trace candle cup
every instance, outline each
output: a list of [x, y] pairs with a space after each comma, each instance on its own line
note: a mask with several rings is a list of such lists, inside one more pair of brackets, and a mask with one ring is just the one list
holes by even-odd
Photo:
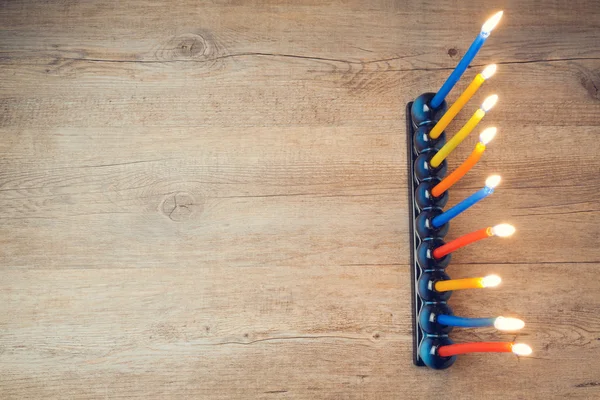
[[435, 304], [428, 304], [424, 305], [419, 314], [419, 324], [421, 328], [425, 333], [433, 335], [449, 334], [455, 327], [441, 324], [437, 320], [437, 315], [454, 315], [450, 307], [444, 303], [437, 303]]
[[438, 238], [433, 238], [422, 241], [417, 248], [416, 257], [420, 268], [424, 270], [443, 270], [448, 266], [451, 260], [451, 254], [446, 255], [438, 259], [434, 257], [433, 253], [435, 249], [445, 244], [444, 241]]
[[411, 108], [411, 113], [412, 123], [415, 128], [427, 123], [432, 123], [434, 125], [443, 115], [447, 109], [447, 105], [445, 101], [442, 101], [437, 107], [433, 108], [428, 104], [435, 95], [435, 93], [424, 93], [415, 99]]
[[419, 184], [415, 190], [415, 202], [417, 206], [420, 211], [430, 208], [444, 208], [448, 201], [449, 196], [447, 191], [443, 193], [438, 197], [434, 197], [432, 193], [433, 188], [438, 185], [441, 179], [437, 177], [431, 178], [433, 179], [423, 181]]
[[435, 282], [450, 280], [450, 277], [445, 272], [437, 270], [432, 271], [426, 271], [420, 277], [417, 285], [419, 294], [424, 301], [431, 302], [445, 302], [451, 297], [452, 291], [439, 292], [434, 289]]
[[438, 370], [445, 369], [451, 366], [457, 360], [457, 356], [442, 357], [438, 355], [437, 349], [442, 346], [452, 345], [453, 343], [448, 337], [442, 336], [440, 337], [428, 337], [424, 338], [419, 347], [419, 354], [424, 364], [430, 368]]
[[432, 167], [430, 163], [430, 159], [436, 154], [435, 151], [428, 151], [420, 154], [415, 161], [414, 166], [414, 176], [418, 183], [429, 178], [436, 177], [443, 178], [446, 174], [448, 169], [446, 160], [442, 161], [438, 167]]
[[421, 211], [415, 220], [414, 228], [417, 234], [421, 240], [428, 238], [435, 238], [433, 237], [441, 238], [445, 237], [449, 229], [449, 225], [448, 223], [441, 225], [438, 227], [433, 226], [432, 221], [435, 217], [442, 214], [444, 212], [440, 209], [436, 208]]
[[416, 129], [413, 138], [413, 143], [414, 149], [417, 154], [420, 154], [428, 150], [432, 150], [436, 152], [436, 153], [442, 148], [446, 141], [446, 137], [445, 133], [443, 133], [435, 139], [431, 138], [429, 134], [432, 126], [431, 124], [425, 124]]

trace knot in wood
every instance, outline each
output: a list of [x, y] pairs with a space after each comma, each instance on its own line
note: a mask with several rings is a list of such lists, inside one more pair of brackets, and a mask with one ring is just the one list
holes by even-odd
[[197, 214], [203, 212], [203, 206], [202, 202], [198, 202], [192, 195], [186, 192], [169, 193], [164, 199], [161, 206], [161, 210], [163, 214], [173, 221], [178, 222], [184, 221], [191, 218], [193, 214]]
[[449, 50], [448, 48], [447, 54], [451, 57], [453, 57], [457, 55], [458, 54], [458, 50], [455, 48], [450, 48]]
[[584, 70], [580, 78], [580, 83], [586, 90], [591, 97], [596, 100], [600, 100], [600, 76], [597, 72], [588, 70]]
[[156, 53], [158, 59], [167, 61], [170, 60], [180, 60], [203, 59], [212, 56], [211, 45], [204, 37], [197, 34], [184, 34], [182, 35], [175, 36], [168, 40]]

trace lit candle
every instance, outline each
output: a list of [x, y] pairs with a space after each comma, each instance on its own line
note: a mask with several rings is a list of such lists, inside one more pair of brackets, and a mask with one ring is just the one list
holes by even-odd
[[485, 68], [482, 73], [476, 75], [472, 82], [471, 82], [467, 88], [447, 111], [430, 132], [429, 134], [432, 139], [435, 139], [439, 137], [443, 131], [460, 111], [469, 100], [477, 91], [484, 82], [492, 76], [493, 76], [496, 70], [496, 65], [492, 64]]
[[434, 258], [438, 259], [442, 258], [446, 255], [449, 254], [458, 249], [472, 243], [492, 236], [505, 237], [511, 236], [515, 232], [515, 228], [511, 225], [507, 224], [500, 224], [493, 227], [487, 227], [463, 236], [439, 247], [434, 250], [433, 253]]
[[470, 343], [464, 343], [441, 346], [437, 349], [437, 354], [442, 357], [448, 357], [462, 354], [478, 352], [511, 352], [519, 356], [526, 356], [532, 354], [532, 349], [526, 344], [507, 342], [474, 342]]
[[493, 95], [486, 98], [481, 107], [472, 116], [462, 128], [439, 150], [431, 160], [430, 164], [433, 168], [437, 168], [446, 157], [464, 140], [483, 118], [490, 109], [496, 104], [498, 97], [497, 95]]
[[445, 98], [458, 81], [485, 42], [487, 38], [498, 23], [503, 15], [502, 11], [495, 14], [484, 23], [479, 34], [469, 48], [454, 70], [440, 89], [432, 99], [430, 103], [431, 108], [436, 109], [441, 105]]
[[484, 187], [445, 212], [435, 217], [431, 221], [431, 225], [435, 228], [439, 228], [461, 213], [475, 204], [479, 201], [492, 194], [496, 186], [500, 183], [501, 177], [497, 175], [494, 175], [487, 178]]
[[442, 315], [435, 315], [434, 317], [437, 323], [444, 325], [450, 326], [467, 328], [486, 327], [494, 327], [499, 330], [504, 331], [513, 331], [522, 329], [525, 324], [522, 320], [515, 318], [498, 317], [494, 318], [467, 318], [450, 315], [440, 314]]
[[463, 163], [463, 164], [445, 178], [433, 188], [431, 193], [435, 197], [439, 197], [459, 180], [478, 162], [485, 150], [488, 143], [493, 139], [496, 134], [497, 130], [495, 127], [491, 127], [484, 130], [479, 137], [479, 141], [471, 154]]
[[443, 292], [456, 290], [471, 289], [494, 287], [498, 286], [501, 282], [501, 278], [496, 275], [491, 275], [484, 277], [470, 278], [458, 279], [454, 279], [439, 281], [434, 282], [434, 289], [438, 292]]

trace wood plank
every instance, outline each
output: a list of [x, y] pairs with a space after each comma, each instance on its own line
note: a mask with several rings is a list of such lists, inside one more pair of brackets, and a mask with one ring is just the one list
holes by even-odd
[[[536, 347], [535, 357], [518, 359], [504, 355], [462, 357], [454, 368], [438, 373], [410, 366], [410, 324], [408, 303], [397, 301], [409, 295], [407, 266], [328, 266], [316, 265], [302, 268], [262, 266], [243, 268], [185, 267], [125, 268], [108, 271], [102, 268], [35, 270], [15, 268], [5, 269], [0, 294], [5, 313], [1, 373], [4, 392], [10, 397], [30, 393], [53, 397], [66, 393], [79, 397], [105, 396], [142, 397], [199, 395], [213, 398], [273, 396], [278, 391], [292, 397], [396, 398], [404, 390], [408, 399], [446, 395], [461, 397], [474, 382], [463, 376], [506, 382], [506, 386], [488, 384], [477, 391], [481, 396], [519, 398], [528, 384], [536, 388], [529, 398], [569, 396], [588, 399], [595, 389], [599, 360], [588, 355], [597, 351], [600, 321], [595, 312], [598, 306], [596, 271], [598, 264], [580, 264], [573, 275], [573, 264], [537, 265], [453, 265], [456, 276], [468, 276], [491, 268], [505, 277], [503, 287], [483, 293], [457, 292], [451, 301], [456, 311], [469, 315], [510, 313], [527, 317], [527, 328], [517, 336]], [[455, 332], [456, 340], [510, 340], [515, 337], [486, 330]], [[541, 308], [539, 298], [548, 299]], [[484, 295], [485, 308], [479, 303]]]
[[[77, 3], [53, 2], [26, 6], [21, 2], [6, 3], [1, 11], [5, 51], [34, 56], [38, 51], [62, 54], [63, 50], [76, 57], [103, 58], [122, 60], [154, 60], [157, 53], [173, 55], [178, 59], [211, 55], [211, 51], [228, 54], [251, 52], [288, 54], [329, 59], [374, 60], [377, 55], [406, 67], [453, 67], [472, 41], [482, 22], [499, 6], [497, 2], [486, 7], [473, 1], [461, 2], [411, 1], [399, 3], [392, 1], [375, 1], [368, 4], [355, 0], [336, 3], [281, 1], [225, 2], [181, 0], [177, 5], [134, 0], [124, 4], [88, 2]], [[599, 58], [599, 52], [592, 32], [600, 26], [600, 11], [593, 1], [559, 2], [542, 2], [526, 0], [515, 4], [505, 4], [506, 16], [481, 55], [501, 57], [503, 61], [525, 61], [567, 58]], [[174, 36], [200, 35], [195, 47], [188, 46], [195, 41], [186, 40], [171, 42]]]
[[[179, 62], [154, 64], [141, 62], [123, 63], [79, 61], [63, 61], [51, 58], [41, 58], [37, 64], [22, 64], [12, 61], [4, 62], [0, 75], [6, 81], [10, 95], [1, 97], [0, 104], [5, 111], [1, 126], [38, 127], [41, 121], [51, 126], [88, 127], [190, 127], [223, 126], [231, 128], [253, 126], [363, 126], [393, 120], [398, 131], [403, 129], [398, 117], [407, 102], [426, 90], [433, 91], [447, 76], [448, 70], [424, 71], [400, 70], [386, 62], [364, 64], [275, 56], [250, 56], [241, 58], [223, 58], [209, 63]], [[554, 126], [595, 126], [600, 96], [595, 88], [600, 87], [599, 60], [580, 60], [500, 65], [498, 73], [476, 96], [472, 102], [479, 104], [488, 94], [496, 92], [500, 95], [499, 104], [485, 121], [518, 124], [519, 131], [543, 123]], [[470, 71], [457, 90], [463, 90], [476, 71]], [[467, 107], [464, 118], [474, 111], [474, 104]], [[464, 119], [460, 119], [450, 129], [455, 128]]]

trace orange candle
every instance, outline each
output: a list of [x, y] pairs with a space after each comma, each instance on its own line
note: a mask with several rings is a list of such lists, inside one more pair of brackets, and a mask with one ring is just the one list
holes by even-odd
[[479, 141], [470, 156], [454, 171], [450, 174], [432, 189], [432, 195], [435, 197], [439, 197], [447, 190], [457, 182], [476, 164], [483, 154], [486, 148], [486, 146], [494, 137], [497, 131], [495, 127], [485, 129], [480, 135]]
[[520, 343], [504, 342], [472, 342], [470, 343], [464, 343], [441, 346], [437, 349], [437, 354], [442, 357], [448, 357], [466, 353], [483, 352], [512, 352], [517, 355], [525, 356], [531, 354], [532, 350], [528, 345]]
[[515, 232], [515, 228], [511, 225], [507, 224], [502, 224], [492, 227], [488, 227], [472, 232], [435, 249], [433, 253], [434, 258], [439, 259], [452, 252], [471, 243], [493, 236], [506, 237], [510, 236]]
[[492, 236], [491, 227], [488, 227], [468, 234], [461, 237], [446, 244], [435, 249], [433, 253], [434, 258], [439, 259], [452, 252], [462, 247], [479, 240]]

